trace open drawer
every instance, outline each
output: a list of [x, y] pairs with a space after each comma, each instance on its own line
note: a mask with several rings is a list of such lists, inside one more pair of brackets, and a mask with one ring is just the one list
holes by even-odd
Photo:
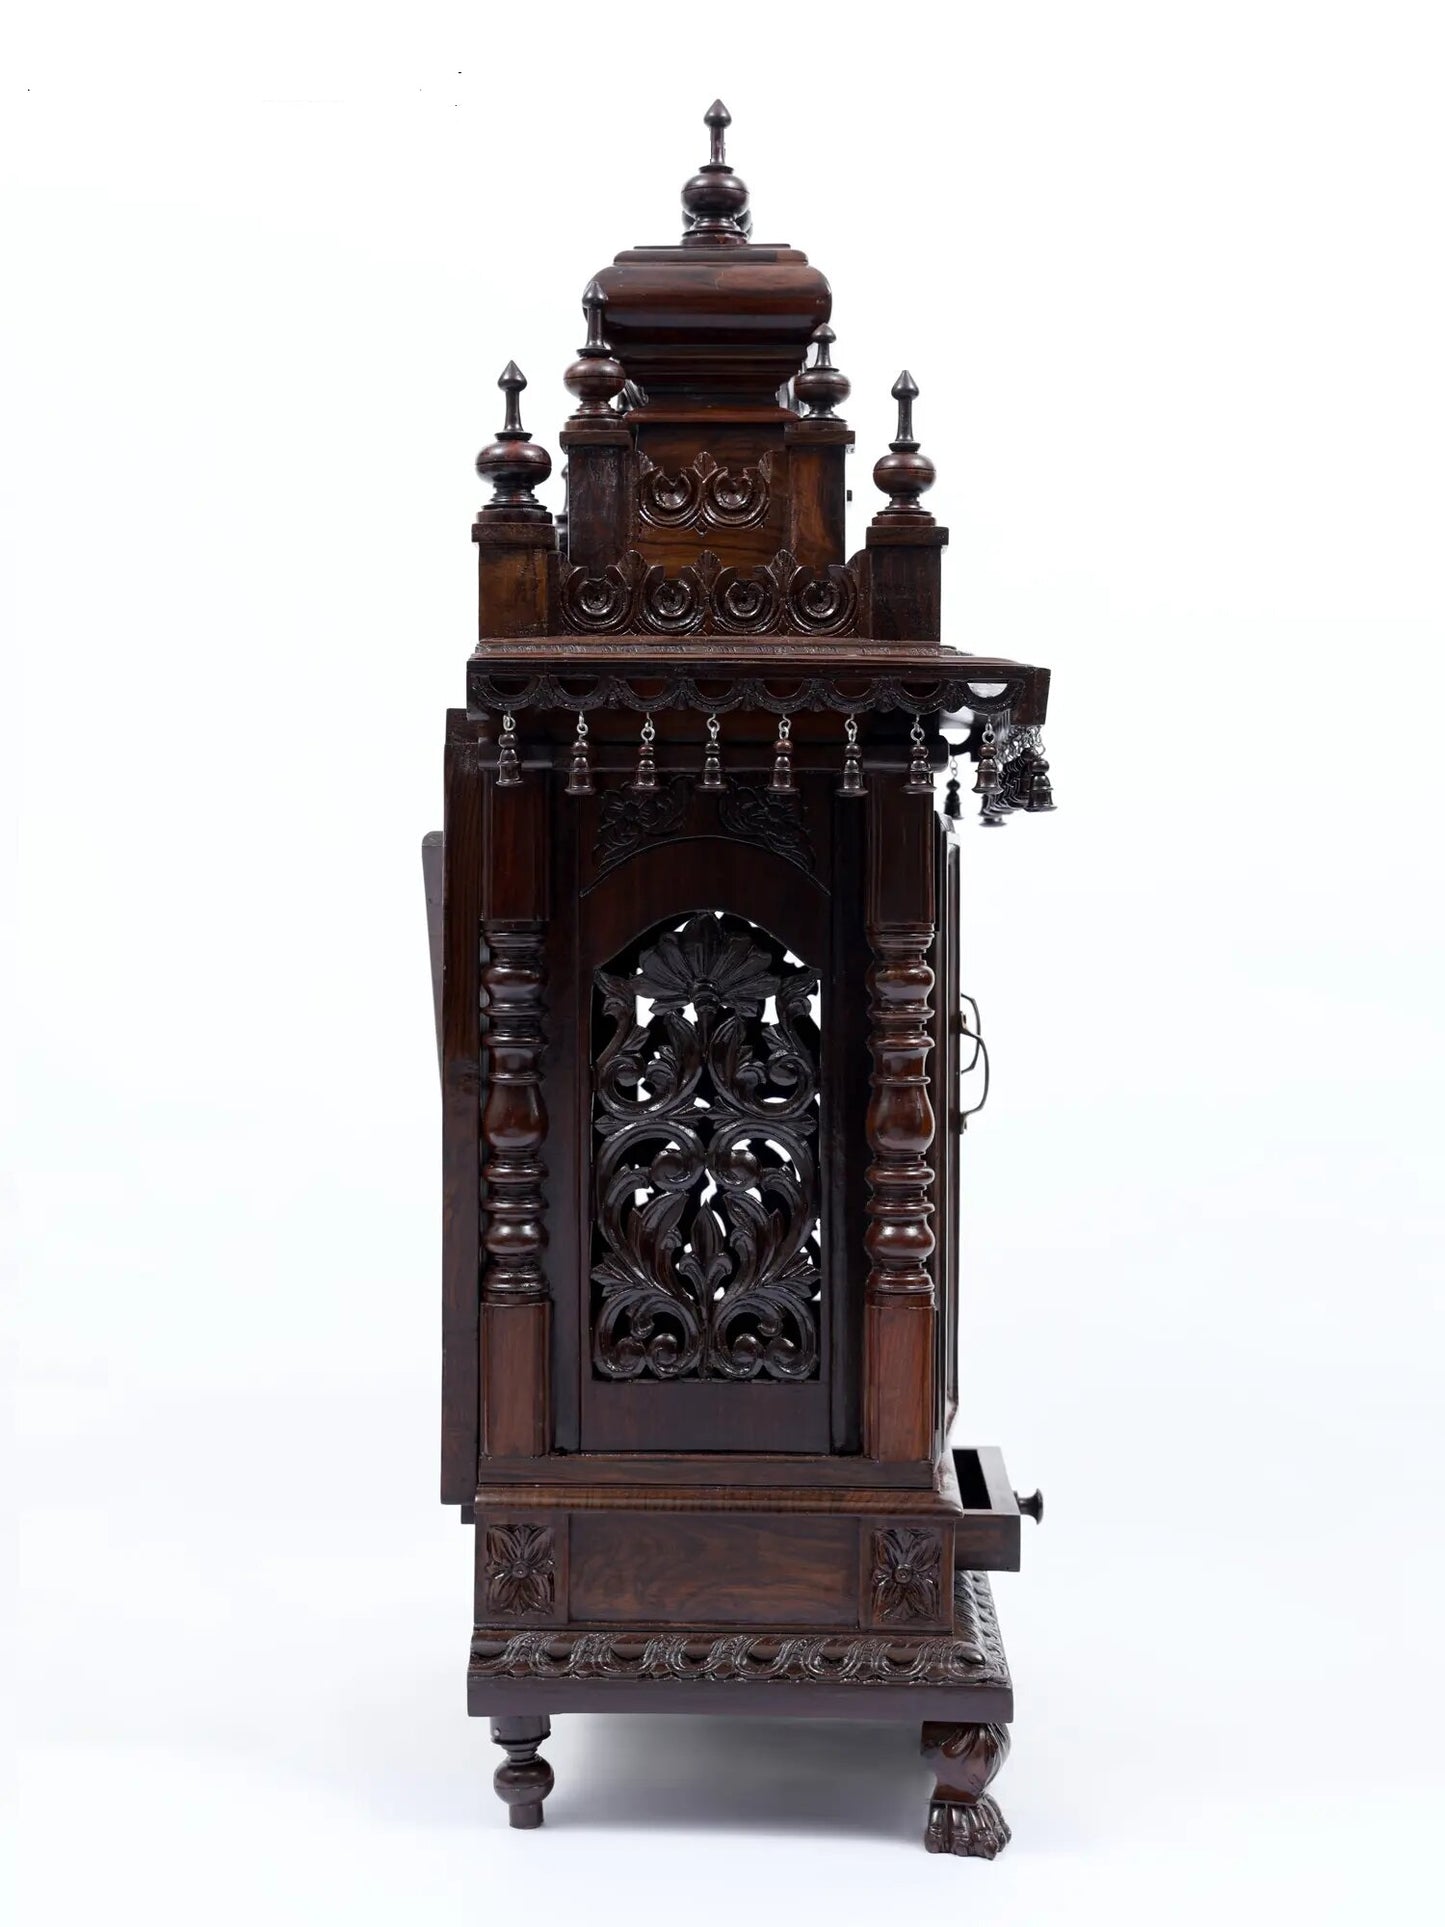
[[955, 1526], [955, 1570], [1018, 1570], [1020, 1565], [1020, 1524], [1023, 1509], [1038, 1520], [1042, 1511], [1041, 1495], [1035, 1494], [1021, 1506], [1008, 1478], [1001, 1452], [996, 1447], [954, 1448], [950, 1454], [961, 1516]]

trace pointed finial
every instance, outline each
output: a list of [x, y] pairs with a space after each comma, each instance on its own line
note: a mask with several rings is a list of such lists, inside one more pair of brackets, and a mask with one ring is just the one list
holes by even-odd
[[851, 391], [851, 384], [845, 375], [833, 367], [830, 356], [831, 345], [836, 337], [831, 327], [825, 323], [814, 329], [811, 339], [817, 350], [816, 361], [802, 369], [794, 380], [794, 392], [797, 399], [809, 407], [809, 420], [835, 420], [834, 407], [845, 400]]
[[704, 122], [710, 128], [711, 140], [710, 165], [723, 165], [725, 161], [725, 130], [731, 123], [731, 115], [723, 102], [717, 98], [704, 116]]
[[546, 450], [533, 443], [520, 422], [520, 394], [528, 382], [515, 363], [510, 360], [496, 383], [506, 396], [504, 425], [495, 438], [476, 458], [477, 473], [493, 483], [493, 498], [480, 513], [480, 520], [544, 521], [550, 523], [551, 515], [536, 498], [532, 490], [550, 475], [552, 464]]
[[613, 358], [601, 334], [606, 294], [597, 278], [593, 279], [584, 292], [582, 303], [587, 322], [587, 340], [564, 375], [564, 384], [579, 403], [570, 421], [613, 419], [610, 403], [622, 390], [627, 379], [623, 365]]
[[499, 441], [528, 439], [520, 421], [520, 393], [528, 385], [525, 377], [514, 362], [510, 359], [498, 380], [497, 386], [506, 394], [506, 405], [504, 426], [497, 436]]
[[916, 451], [919, 445], [913, 436], [912, 415], [912, 404], [920, 392], [918, 386], [908, 370], [903, 369], [891, 390], [892, 397], [898, 402], [898, 421], [896, 438], [890, 445], [894, 452]]
[[876, 486], [889, 497], [888, 505], [874, 517], [874, 524], [886, 526], [901, 524], [920, 526], [933, 525], [934, 517], [921, 506], [920, 495], [933, 485], [936, 475], [933, 463], [919, 451], [919, 445], [913, 434], [912, 405], [920, 389], [906, 368], [900, 374], [891, 391], [898, 404], [897, 436], [890, 444], [890, 453], [880, 458], [873, 471]]
[[600, 354], [607, 352], [602, 340], [602, 318], [605, 305], [605, 295], [599, 281], [594, 278], [583, 293], [582, 303], [588, 329], [586, 346], [578, 353]]
[[685, 226], [684, 245], [734, 245], [746, 243], [749, 225], [747, 186], [725, 160], [724, 134], [732, 118], [720, 99], [710, 107], [703, 118], [710, 131], [710, 158], [684, 186], [682, 198]]

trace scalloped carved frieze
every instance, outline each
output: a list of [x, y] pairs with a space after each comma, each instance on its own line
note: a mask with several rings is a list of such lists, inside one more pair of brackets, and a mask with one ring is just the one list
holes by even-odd
[[766, 519], [771, 502], [772, 452], [765, 452], [755, 467], [742, 467], [735, 475], [704, 449], [675, 476], [670, 476], [644, 453], [638, 453], [637, 517], [640, 527], [664, 530], [735, 531], [755, 527]]
[[747, 569], [728, 566], [710, 549], [672, 574], [632, 550], [597, 576], [577, 567], [563, 576], [560, 592], [561, 618], [567, 632], [602, 635], [640, 633], [667, 636], [784, 634], [813, 637], [856, 634], [861, 600], [859, 564], [833, 564], [821, 572], [800, 564], [790, 550], [782, 549], [769, 562]]

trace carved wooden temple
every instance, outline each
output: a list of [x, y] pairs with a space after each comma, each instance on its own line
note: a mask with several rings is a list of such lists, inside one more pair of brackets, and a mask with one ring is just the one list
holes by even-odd
[[935, 1782], [924, 1838], [930, 1850], [992, 1857], [1009, 1837], [988, 1787], [1007, 1751], [1013, 1699], [987, 1574], [1019, 1566], [1021, 1510], [996, 1449], [949, 1446], [958, 1393], [960, 1133], [987, 1068], [975, 1008], [959, 986], [962, 759], [987, 828], [1053, 806], [1041, 740], [1049, 671], [942, 645], [939, 577], [947, 534], [922, 502], [935, 474], [913, 433], [914, 381], [897, 380], [898, 434], [872, 471], [881, 497], [860, 553], [845, 554], [846, 377], [832, 365], [831, 289], [801, 251], [752, 241], [747, 189], [724, 157], [725, 108], [710, 109], [711, 158], [684, 187], [681, 243], [626, 250], [585, 289], [586, 342], [566, 372], [566, 515], [554, 517], [535, 497], [552, 459], [521, 425], [522, 374], [507, 366], [505, 425], [476, 461], [492, 497], [476, 516], [481, 638], [468, 666], [466, 707], [447, 716], [445, 836], [429, 838], [445, 1113], [443, 1497], [476, 1526], [475, 1600], [468, 1701], [507, 1753], [495, 1780], [515, 1827], [539, 1826], [553, 1774], [539, 1752], [553, 1713], [611, 1709], [918, 1722]]

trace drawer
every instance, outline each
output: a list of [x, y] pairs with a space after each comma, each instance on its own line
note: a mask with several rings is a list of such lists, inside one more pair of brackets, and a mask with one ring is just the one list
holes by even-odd
[[1021, 1510], [1007, 1473], [1001, 1452], [995, 1447], [953, 1449], [951, 1454], [957, 1498], [962, 1511], [955, 1524], [955, 1568], [959, 1570], [1019, 1570]]

